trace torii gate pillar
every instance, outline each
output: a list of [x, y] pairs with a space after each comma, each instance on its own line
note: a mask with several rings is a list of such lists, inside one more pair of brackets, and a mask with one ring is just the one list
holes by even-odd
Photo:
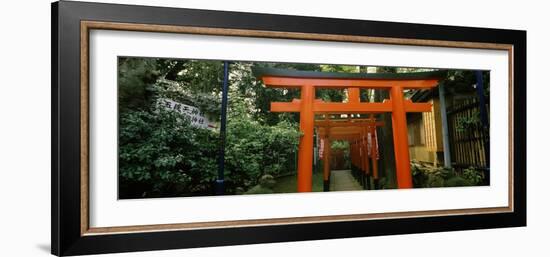
[[314, 132], [314, 117], [313, 106], [315, 95], [315, 88], [311, 85], [305, 85], [301, 87], [300, 129], [303, 134], [300, 138], [298, 154], [297, 181], [298, 181], [297, 190], [299, 192], [312, 192], [312, 174], [313, 152], [314, 140], [313, 136]]
[[390, 90], [390, 99], [392, 103], [392, 123], [394, 147], [396, 163], [397, 187], [401, 189], [404, 188], [413, 188], [412, 177], [410, 169], [410, 159], [408, 145], [407, 123], [406, 118], [406, 112], [403, 107], [405, 106], [403, 94], [403, 88], [400, 86], [393, 86]]
[[[323, 145], [324, 143], [323, 150], [323, 191], [330, 191], [330, 178], [331, 172], [330, 168], [331, 156], [331, 142], [330, 138], [329, 133], [327, 133], [326, 133], [323, 139]], [[327, 128], [327, 132], [330, 130], [328, 129]]]

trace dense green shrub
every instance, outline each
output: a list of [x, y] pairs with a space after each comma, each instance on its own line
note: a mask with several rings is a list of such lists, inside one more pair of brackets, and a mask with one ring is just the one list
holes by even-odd
[[295, 125], [284, 121], [272, 126], [263, 125], [249, 118], [243, 117], [228, 120], [227, 129], [225, 156], [225, 168], [227, 183], [233, 187], [241, 187], [246, 190], [258, 184], [259, 178], [266, 174], [276, 176], [290, 172], [287, 168], [287, 162], [294, 156], [299, 140], [299, 133]]
[[447, 180], [445, 180], [444, 185], [446, 187], [450, 187], [469, 186], [473, 186], [473, 184], [468, 180], [460, 176], [456, 176], [452, 177]]
[[464, 170], [463, 171], [462, 176], [469, 181], [474, 185], [480, 185], [484, 183], [484, 173], [480, 170], [473, 168], [475, 167], [470, 167]]
[[274, 189], [276, 182], [276, 181], [272, 175], [263, 175], [259, 180], [258, 185], [257, 185], [253, 187], [244, 194], [267, 194], [274, 193]]
[[436, 167], [429, 165], [424, 165], [421, 163], [412, 161], [411, 164], [411, 170], [413, 177], [413, 184], [415, 188], [440, 187], [476, 186], [483, 184], [483, 177], [481, 171], [471, 167], [461, 172], [458, 172], [452, 168]]
[[120, 198], [159, 197], [204, 194], [211, 191], [211, 185], [216, 176], [219, 134], [209, 130], [192, 127], [187, 119], [175, 113], [162, 110], [150, 111], [138, 111], [121, 112], [119, 123], [119, 164]]

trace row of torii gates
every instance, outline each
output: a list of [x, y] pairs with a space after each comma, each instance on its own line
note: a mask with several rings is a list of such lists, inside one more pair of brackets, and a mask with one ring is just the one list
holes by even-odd
[[[345, 140], [350, 141], [351, 163], [365, 172], [370, 172], [369, 157], [372, 164], [372, 176], [378, 179], [376, 126], [385, 125], [375, 119], [374, 114], [391, 113], [394, 149], [395, 153], [397, 188], [413, 188], [409, 157], [406, 112], [429, 112], [433, 109], [431, 103], [414, 103], [404, 97], [403, 89], [428, 89], [436, 86], [441, 75], [441, 72], [389, 73], [382, 74], [370, 73], [343, 73], [302, 71], [268, 68], [255, 68], [254, 73], [268, 87], [284, 88], [288, 89], [295, 88], [300, 89], [301, 93], [300, 99], [294, 99], [290, 102], [271, 102], [271, 112], [299, 112], [301, 136], [298, 149], [297, 192], [312, 192], [313, 153], [314, 139], [314, 127], [317, 126], [324, 145], [323, 164], [325, 186], [330, 176], [330, 141], [335, 140]], [[320, 88], [329, 89], [347, 89], [348, 97], [347, 102], [326, 102], [315, 98], [315, 90]], [[360, 102], [360, 89], [378, 89], [389, 90], [390, 98], [380, 102]], [[329, 120], [329, 114], [360, 114], [368, 119], [350, 119], [343, 121]], [[324, 114], [326, 119], [315, 121], [315, 114]]]
[[[350, 151], [351, 163], [354, 168], [358, 168], [364, 175], [371, 176], [377, 181], [378, 179], [378, 161], [379, 157], [378, 150], [378, 140], [376, 127], [383, 126], [383, 122], [377, 121], [372, 113], [368, 119], [330, 120], [328, 113], [323, 121], [315, 121], [315, 126], [318, 127], [318, 135], [321, 139], [323, 152], [321, 156], [323, 160], [323, 169], [324, 191], [329, 191], [329, 183], [331, 168], [330, 164], [331, 154], [331, 142], [335, 140], [348, 141], [350, 146]], [[361, 183], [366, 183], [362, 179]], [[372, 163], [372, 173], [371, 170], [371, 165]]]

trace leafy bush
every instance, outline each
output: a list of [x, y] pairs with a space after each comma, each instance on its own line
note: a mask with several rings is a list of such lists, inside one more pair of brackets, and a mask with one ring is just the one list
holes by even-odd
[[472, 167], [469, 168], [460, 173], [451, 168], [439, 167], [435, 167], [421, 164], [421, 163], [412, 161], [411, 164], [411, 170], [413, 177], [413, 185], [417, 188], [440, 187], [474, 186], [482, 184], [483, 178], [482, 173]]
[[444, 182], [444, 186], [446, 187], [450, 187], [467, 186], [472, 186], [471, 182], [468, 180], [460, 176], [454, 176]]
[[217, 171], [218, 141], [219, 135], [213, 131], [192, 127], [188, 120], [175, 113], [162, 110], [151, 111], [129, 111], [121, 113], [119, 128], [119, 164], [120, 198], [159, 197], [204, 194], [212, 191], [211, 186]]
[[272, 175], [263, 175], [259, 180], [259, 184], [253, 187], [244, 194], [265, 194], [274, 193], [274, 187], [276, 183], [276, 181]]
[[483, 183], [484, 177], [484, 173], [480, 170], [474, 168], [474, 167], [470, 167], [466, 169], [463, 172], [462, 176], [469, 181], [474, 185], [480, 185]]
[[472, 113], [467, 116], [463, 117], [458, 117], [457, 120], [456, 129], [461, 132], [462, 132], [477, 128], [477, 127], [481, 126], [480, 116], [479, 112], [476, 108]]
[[245, 117], [229, 119], [227, 126], [226, 146], [225, 153], [226, 172], [227, 183], [235, 187], [250, 188], [258, 184], [259, 178], [266, 174], [276, 176], [289, 172], [286, 168], [286, 163], [294, 156], [299, 140], [299, 133], [296, 126], [288, 122], [283, 121], [274, 126], [269, 126], [260, 124], [256, 121]]

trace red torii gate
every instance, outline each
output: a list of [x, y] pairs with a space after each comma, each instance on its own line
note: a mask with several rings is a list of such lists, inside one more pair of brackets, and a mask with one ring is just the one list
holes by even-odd
[[[323, 138], [323, 146], [324, 152], [323, 157], [324, 187], [324, 191], [328, 191], [330, 174], [331, 140], [344, 140], [350, 142], [350, 153], [352, 150], [352, 144], [356, 143], [360, 143], [360, 150], [365, 151], [368, 146], [368, 137], [371, 136], [371, 149], [367, 150], [373, 153], [377, 152], [377, 148], [375, 137], [375, 130], [377, 126], [383, 126], [383, 122], [377, 122], [373, 115], [367, 119], [329, 120], [327, 116], [324, 120], [314, 122], [316, 126], [321, 128], [318, 131], [318, 135]], [[376, 155], [372, 154], [371, 156], [373, 169], [373, 174], [377, 179], [378, 175], [378, 168]], [[370, 173], [369, 159], [368, 161], [369, 156], [365, 155], [366, 160], [361, 160], [362, 165], [361, 168], [365, 173]]]
[[[361, 134], [359, 138], [353, 140], [350, 144], [350, 148], [352, 156], [352, 163], [361, 170], [363, 174], [367, 176], [367, 181], [362, 180], [361, 182], [367, 184], [367, 187], [371, 187], [369, 185], [368, 177], [370, 174], [374, 178], [375, 186], [376, 187], [378, 179], [378, 143], [376, 131], [376, 126], [380, 126], [384, 124], [379, 122], [373, 126], [369, 126], [363, 129], [363, 133]], [[370, 166], [372, 162], [372, 171], [371, 173]], [[370, 164], [369, 162], [370, 157]]]
[[[410, 160], [408, 148], [406, 112], [431, 112], [431, 103], [416, 103], [404, 98], [403, 89], [424, 89], [436, 87], [440, 76], [438, 72], [398, 73], [394, 74], [352, 74], [298, 71], [268, 68], [255, 68], [254, 72], [258, 78], [261, 78], [266, 86], [284, 88], [298, 88], [302, 91], [300, 99], [294, 99], [290, 102], [271, 102], [271, 112], [300, 112], [300, 129], [304, 135], [300, 138], [298, 156], [298, 192], [311, 192], [312, 186], [312, 179], [314, 120], [314, 113], [380, 113], [391, 112], [398, 188], [412, 188], [412, 175], [410, 171]], [[325, 102], [321, 100], [315, 99], [315, 88], [348, 89], [348, 103]], [[390, 90], [390, 99], [382, 102], [360, 102], [360, 88], [381, 89]]]

